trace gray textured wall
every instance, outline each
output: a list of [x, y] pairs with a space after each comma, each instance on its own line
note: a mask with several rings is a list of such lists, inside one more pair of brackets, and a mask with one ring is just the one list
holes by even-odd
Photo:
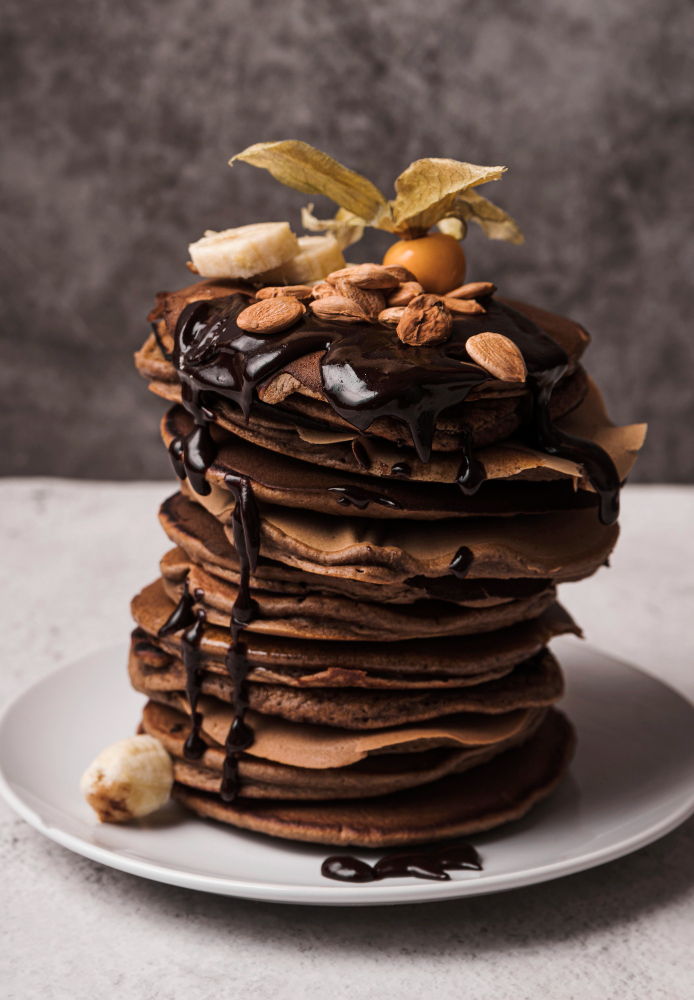
[[[588, 365], [601, 382], [615, 419], [650, 421], [650, 437], [637, 474], [642, 480], [694, 480], [691, 244], [694, 75], [685, 64], [694, 43], [693, 7], [687, 0], [328, 0], [124, 0], [5, 0], [2, 36], [2, 307], [0, 371], [3, 473], [46, 473], [119, 478], [170, 475], [155, 427], [162, 407], [132, 370], [131, 354], [147, 331], [144, 321], [155, 291], [187, 283], [186, 244], [209, 229], [288, 217], [296, 226], [303, 197], [248, 166], [226, 167], [229, 156], [254, 141], [292, 137], [312, 142], [367, 175], [389, 193], [393, 178], [415, 157], [445, 156], [510, 167], [505, 180], [484, 190], [520, 220], [528, 241], [520, 248], [487, 242], [476, 230], [466, 241], [472, 277], [493, 278], [505, 292], [579, 318], [595, 335]], [[353, 260], [382, 254], [389, 238], [380, 234], [352, 249]]]

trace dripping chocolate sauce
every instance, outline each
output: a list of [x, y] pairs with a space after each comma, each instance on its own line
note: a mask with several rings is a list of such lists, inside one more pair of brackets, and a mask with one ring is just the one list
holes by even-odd
[[466, 578], [472, 565], [474, 558], [472, 551], [467, 546], [461, 546], [456, 552], [449, 565], [449, 571], [456, 577], [461, 580]]
[[411, 466], [405, 462], [397, 462], [391, 468], [390, 475], [397, 478], [409, 479], [412, 473]]
[[355, 438], [352, 442], [352, 450], [354, 457], [361, 469], [366, 470], [370, 469], [370, 463], [367, 451], [361, 441]]
[[239, 783], [238, 770], [238, 755], [252, 745], [254, 740], [253, 731], [245, 720], [248, 703], [246, 680], [250, 667], [246, 649], [241, 634], [257, 613], [257, 605], [250, 593], [250, 576], [256, 570], [260, 547], [260, 519], [251, 484], [247, 477], [228, 474], [225, 478], [225, 484], [234, 496], [235, 503], [231, 518], [233, 541], [240, 563], [240, 575], [237, 595], [232, 608], [230, 624], [231, 639], [226, 659], [226, 667], [233, 684], [234, 717], [226, 740], [221, 795], [223, 801], [232, 801], [238, 792]]
[[372, 490], [353, 485], [329, 487], [327, 491], [336, 495], [337, 501], [340, 505], [347, 506], [351, 505], [360, 510], [366, 509], [371, 502], [378, 505], [395, 509], [402, 509], [402, 503]]
[[202, 656], [199, 648], [203, 633], [206, 617], [203, 609], [194, 610], [194, 604], [203, 598], [203, 592], [196, 589], [195, 594], [190, 593], [187, 576], [183, 584], [183, 592], [174, 610], [158, 631], [158, 635], [162, 637], [184, 629], [181, 639], [182, 657], [186, 675], [186, 694], [191, 708], [191, 729], [184, 745], [184, 755], [189, 759], [199, 759], [206, 749], [206, 745], [200, 736], [201, 717], [197, 710], [197, 705], [202, 689], [202, 679], [203, 675]]
[[[215, 393], [238, 406], [245, 418], [249, 417], [256, 385], [282, 371], [288, 363], [311, 353], [322, 352], [320, 364], [324, 396], [335, 412], [364, 435], [376, 419], [387, 416], [407, 425], [420, 461], [429, 462], [437, 417], [445, 409], [461, 404], [471, 392], [490, 377], [468, 357], [464, 345], [469, 337], [488, 330], [508, 337], [518, 346], [526, 362], [535, 407], [529, 441], [538, 450], [581, 463], [598, 495], [601, 521], [612, 524], [618, 513], [619, 479], [611, 458], [596, 444], [561, 432], [553, 425], [549, 412], [550, 393], [568, 369], [568, 357], [562, 348], [529, 319], [507, 305], [492, 298], [485, 299], [485, 314], [454, 317], [452, 337], [444, 344], [416, 347], [403, 344], [392, 328], [373, 324], [342, 325], [325, 323], [308, 314], [291, 330], [268, 336], [248, 333], [239, 329], [235, 319], [248, 302], [245, 296], [236, 295], [194, 302], [185, 307], [177, 323], [172, 359], [183, 385], [183, 402], [196, 424], [176, 449], [193, 488], [204, 495], [210, 489], [204, 478], [205, 467], [214, 459], [215, 445], [208, 428], [212, 416], [205, 406], [206, 393]], [[484, 480], [484, 470], [472, 453], [472, 435], [464, 434], [464, 458], [456, 479], [463, 493], [474, 493]]]
[[321, 875], [334, 880], [355, 883], [364, 883], [382, 880], [386, 878], [412, 877], [430, 880], [450, 881], [449, 871], [458, 870], [482, 870], [482, 863], [478, 853], [473, 846], [467, 843], [458, 843], [423, 851], [386, 855], [373, 866], [353, 856], [330, 856], [321, 865]]

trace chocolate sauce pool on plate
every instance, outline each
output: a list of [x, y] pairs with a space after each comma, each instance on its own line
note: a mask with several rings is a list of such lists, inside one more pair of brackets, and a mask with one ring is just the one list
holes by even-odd
[[330, 856], [321, 865], [321, 875], [334, 880], [355, 883], [379, 881], [387, 878], [412, 877], [431, 880], [450, 881], [449, 870], [482, 870], [482, 863], [478, 853], [473, 846], [467, 843], [458, 843], [429, 850], [386, 855], [373, 866], [353, 856]]

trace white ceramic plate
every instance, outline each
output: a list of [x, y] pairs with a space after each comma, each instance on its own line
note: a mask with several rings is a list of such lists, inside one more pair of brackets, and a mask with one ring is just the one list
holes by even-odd
[[[563, 876], [618, 858], [666, 834], [694, 811], [694, 707], [663, 684], [570, 638], [554, 643], [567, 674], [568, 694], [562, 705], [578, 729], [578, 749], [569, 774], [557, 791], [524, 819], [472, 840], [483, 857], [483, 872], [452, 872], [450, 883], [400, 879], [362, 885], [337, 883], [320, 876], [320, 865], [330, 849], [275, 840], [195, 818], [174, 803], [150, 817], [125, 825], [100, 825], [79, 794], [78, 782], [83, 769], [103, 747], [135, 731], [143, 698], [129, 688], [126, 671], [127, 646], [120, 644], [90, 655], [49, 675], [12, 702], [0, 721], [0, 790], [10, 805], [37, 830], [67, 848], [109, 866], [155, 880], [204, 891], [261, 900], [309, 904], [357, 905], [416, 902], [496, 892]], [[356, 851], [369, 862], [386, 852]]]

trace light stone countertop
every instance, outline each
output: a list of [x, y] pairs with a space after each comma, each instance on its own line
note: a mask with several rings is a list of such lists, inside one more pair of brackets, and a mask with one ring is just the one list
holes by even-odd
[[[660, 1000], [690, 1000], [694, 995], [694, 818], [656, 844], [609, 865], [556, 881], [493, 896], [415, 906], [341, 909], [282, 906], [212, 896], [151, 882], [92, 863], [43, 838], [0, 803], [0, 870], [2, 874], [0, 996], [81, 1000], [205, 1000], [218, 997], [412, 1000], [435, 995], [438, 1000], [542, 1000]], [[156, 576], [166, 541], [156, 522], [157, 503], [172, 490], [168, 483], [113, 484], [41, 479], [0, 480], [0, 531], [3, 656], [0, 697], [2, 703], [65, 661], [123, 637], [130, 629], [128, 606], [131, 595]], [[694, 487], [630, 486], [623, 493], [622, 537], [609, 570], [601, 570], [594, 579], [562, 587], [562, 600], [583, 627], [589, 642], [668, 681], [694, 701]]]

